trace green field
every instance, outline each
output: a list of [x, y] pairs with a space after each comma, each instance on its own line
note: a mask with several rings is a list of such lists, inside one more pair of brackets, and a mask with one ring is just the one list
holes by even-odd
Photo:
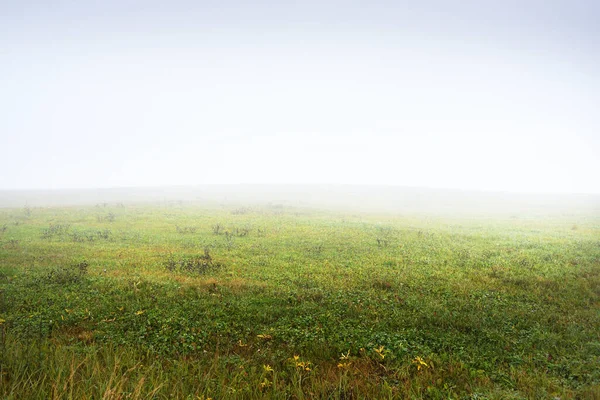
[[563, 399], [600, 399], [600, 214], [556, 213], [552, 215], [440, 216], [413, 213], [332, 211], [278, 204], [226, 205], [166, 202], [158, 204], [111, 204], [0, 209], [0, 397], [4, 399], [294, 398]]

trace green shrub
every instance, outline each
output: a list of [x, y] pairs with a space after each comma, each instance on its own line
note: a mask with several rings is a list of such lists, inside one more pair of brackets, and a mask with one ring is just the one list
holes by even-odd
[[78, 283], [82, 281], [87, 277], [89, 264], [86, 260], [67, 266], [62, 266], [51, 269], [45, 276], [47, 282], [51, 283], [60, 284]]

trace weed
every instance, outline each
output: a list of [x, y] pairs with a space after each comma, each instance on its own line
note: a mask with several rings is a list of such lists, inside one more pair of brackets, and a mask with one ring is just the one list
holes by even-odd
[[247, 227], [237, 227], [232, 230], [231, 233], [234, 236], [240, 237], [244, 237], [248, 235], [251, 230], [251, 228], [246, 226]]
[[214, 235], [220, 235], [222, 234], [226, 236], [233, 237], [244, 237], [248, 235], [251, 231], [251, 227], [247, 226], [241, 227], [235, 227], [231, 229], [225, 229], [224, 225], [218, 224], [214, 224], [212, 230]]
[[168, 271], [173, 272], [177, 270], [179, 266], [179, 263], [176, 257], [172, 254], [170, 254], [164, 264], [165, 267]]
[[212, 231], [214, 235], [220, 235], [223, 231], [224, 229], [222, 225], [218, 223], [214, 225], [213, 224]]
[[53, 268], [46, 274], [45, 279], [47, 282], [57, 284], [64, 284], [79, 283], [83, 281], [86, 277], [88, 273], [88, 269], [89, 265], [86, 260], [67, 266], [62, 266]]
[[175, 272], [175, 271], [199, 274], [206, 274], [210, 272], [218, 270], [222, 268], [222, 264], [213, 260], [208, 247], [205, 247], [203, 255], [183, 256], [177, 257], [171, 254], [164, 263], [166, 269], [171, 272]]
[[64, 235], [68, 233], [71, 227], [71, 225], [67, 223], [63, 223], [61, 224], [50, 224], [48, 228], [47, 228], [42, 231], [42, 238], [45, 239], [50, 239], [56, 236], [60, 236]]
[[98, 240], [112, 240], [112, 231], [108, 229], [99, 230], [93, 229], [88, 229], [84, 230], [75, 230], [69, 234], [72, 241], [77, 242], [94, 242]]
[[184, 234], [193, 233], [191, 234], [196, 233], [198, 228], [195, 226], [184, 226], [180, 227], [179, 225], [176, 225], [176, 229], [177, 233]]
[[20, 240], [16, 239], [11, 239], [7, 241], [6, 247], [14, 249], [18, 248], [20, 244]]
[[97, 221], [100, 222], [113, 222], [116, 220], [116, 216], [114, 213], [110, 212], [108, 214], [104, 215], [98, 215], [97, 217]]
[[389, 282], [385, 280], [380, 279], [376, 279], [372, 284], [373, 288], [381, 290], [386, 290], [388, 291], [393, 290], [393, 285]]
[[307, 248], [307, 253], [310, 255], [314, 256], [318, 256], [322, 254], [324, 249], [324, 245], [322, 243], [318, 243], [313, 245], [312, 245]]
[[243, 215], [248, 214], [252, 212], [252, 209], [248, 207], [242, 207], [234, 209], [231, 213], [233, 215]]
[[376, 242], [378, 247], [388, 247], [390, 244], [390, 240], [387, 238], [382, 238], [378, 237], [377, 239], [376, 237]]
[[234, 237], [231, 233], [227, 232], [225, 232], [225, 246], [227, 250], [232, 250], [234, 246]]

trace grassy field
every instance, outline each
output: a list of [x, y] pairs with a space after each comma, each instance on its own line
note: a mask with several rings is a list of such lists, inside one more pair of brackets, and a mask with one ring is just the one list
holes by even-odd
[[600, 399], [600, 215], [567, 214], [533, 218], [520, 215], [463, 217], [337, 212], [277, 205], [219, 206], [170, 203], [150, 205], [108, 204], [93, 206], [0, 209], [0, 398], [9, 399], [86, 398], [90, 399], [205, 398], [301, 398], [562, 399]]

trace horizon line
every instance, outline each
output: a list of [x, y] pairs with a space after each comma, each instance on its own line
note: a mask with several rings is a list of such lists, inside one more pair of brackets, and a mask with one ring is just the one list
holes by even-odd
[[50, 187], [38, 188], [0, 188], [0, 192], [32, 192], [36, 191], [47, 192], [74, 191], [91, 191], [95, 190], [104, 191], [116, 190], [155, 189], [194, 188], [203, 187], [245, 187], [342, 187], [370, 187], [375, 188], [398, 189], [426, 190], [437, 191], [467, 192], [493, 194], [538, 195], [583, 195], [600, 196], [600, 192], [591, 192], [571, 191], [567, 192], [553, 191], [527, 191], [500, 189], [487, 189], [465, 188], [433, 186], [421, 186], [394, 184], [372, 183], [198, 183], [196, 184], [173, 184], [139, 185], [107, 186], [89, 187], [62, 187], [54, 188]]

